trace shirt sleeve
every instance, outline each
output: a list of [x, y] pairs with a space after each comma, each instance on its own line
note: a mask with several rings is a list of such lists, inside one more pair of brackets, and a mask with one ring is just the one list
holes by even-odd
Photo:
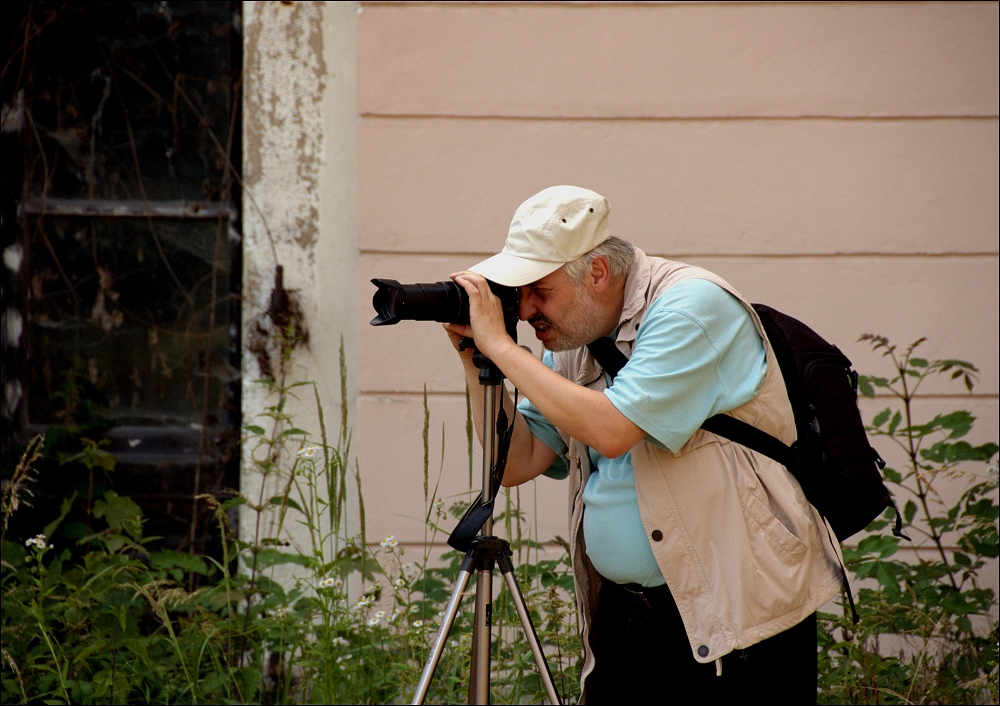
[[[565, 479], [568, 475], [568, 465], [565, 455], [568, 449], [555, 426], [550, 423], [526, 397], [518, 403], [518, 410], [525, 419], [532, 434], [544, 443], [558, 455], [552, 465], [544, 472], [546, 476], [557, 479]], [[548, 367], [554, 370], [554, 360], [551, 351], [544, 351], [542, 362]]]
[[766, 353], [750, 314], [738, 299], [708, 280], [688, 279], [668, 288], [650, 307], [637, 335], [632, 356], [605, 393], [618, 410], [648, 434], [647, 440], [676, 453], [708, 417], [739, 407], [754, 398], [763, 381], [766, 370]]

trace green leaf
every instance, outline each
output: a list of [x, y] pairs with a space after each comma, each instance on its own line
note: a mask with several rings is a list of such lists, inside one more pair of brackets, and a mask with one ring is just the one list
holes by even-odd
[[249, 432], [257, 435], [262, 436], [266, 433], [265, 429], [259, 426], [255, 425], [244, 425], [244, 429]]
[[874, 398], [874, 389], [868, 377], [866, 376], [860, 376], [858, 383], [859, 392], [864, 396], [868, 398]]
[[143, 517], [141, 508], [127, 496], [119, 496], [113, 491], [109, 491], [104, 494], [104, 499], [95, 502], [93, 510], [94, 517], [99, 518], [104, 517], [112, 529], [116, 531], [123, 531], [135, 540], [141, 539]]
[[908, 524], [912, 523], [913, 519], [916, 514], [917, 510], [917, 506], [912, 500], [908, 500], [905, 505], [904, 512], [904, 517], [907, 523]]
[[961, 461], [977, 461], [988, 462], [997, 452], [998, 448], [996, 444], [990, 443], [975, 447], [964, 441], [949, 444], [943, 441], [935, 444], [929, 449], [922, 449], [919, 454], [926, 460], [938, 463], [955, 463]]
[[895, 432], [902, 420], [902, 415], [898, 410], [893, 416], [888, 430], [889, 434], [893, 434]]
[[74, 492], [71, 497], [63, 499], [60, 508], [60, 513], [58, 517], [47, 525], [45, 527], [42, 533], [47, 537], [52, 537], [52, 535], [68, 514], [77, 496], [77, 492]]
[[877, 427], [881, 426], [887, 422], [891, 414], [891, 410], [888, 407], [880, 412], [873, 418], [872, 422], [873, 426]]
[[911, 366], [924, 368], [928, 367], [928, 361], [924, 359], [920, 358], [912, 358], [908, 361]]
[[941, 429], [947, 429], [951, 431], [948, 438], [959, 438], [967, 434], [973, 425], [975, 417], [967, 411], [960, 410], [944, 415], [939, 415], [929, 422], [928, 426]]
[[966, 554], [959, 552], [954, 552], [954, 560], [956, 564], [967, 567], [972, 567], [972, 562]]
[[282, 436], [303, 435], [303, 436], [308, 435], [307, 431], [297, 428], [293, 428], [282, 432]]
[[990, 499], [985, 498], [976, 502], [968, 504], [962, 516], [979, 517], [991, 521], [997, 520], [1000, 513], [1000, 507]]
[[226, 500], [220, 504], [220, 509], [225, 511], [232, 507], [242, 505], [247, 503], [247, 499], [240, 495], [238, 495], [233, 497]]
[[890, 593], [895, 595], [899, 593], [899, 585], [896, 577], [889, 569], [885, 563], [877, 562], [875, 569], [875, 577], [879, 583]]
[[267, 548], [259, 551], [257, 556], [258, 566], [263, 567], [272, 566], [282, 564], [295, 564], [307, 567], [312, 567], [316, 565], [315, 560], [309, 557], [298, 554], [287, 553], [274, 549]]
[[888, 466], [882, 470], [884, 476], [891, 482], [899, 485], [902, 481], [902, 477], [900, 473], [894, 469]]
[[270, 505], [281, 506], [285, 506], [293, 508], [300, 512], [304, 512], [298, 503], [291, 498], [287, 498], [282, 495], [271, 497], [268, 502]]
[[880, 558], [887, 558], [893, 555], [898, 551], [899, 545], [899, 539], [894, 536], [886, 536], [882, 538], [884, 541], [880, 547]]
[[195, 573], [208, 576], [211, 572], [204, 559], [199, 555], [171, 550], [163, 550], [149, 555], [149, 561], [153, 568], [165, 570], [177, 568], [185, 572]]

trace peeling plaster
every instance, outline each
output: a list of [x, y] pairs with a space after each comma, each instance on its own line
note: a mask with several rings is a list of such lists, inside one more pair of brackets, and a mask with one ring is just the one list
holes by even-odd
[[[353, 324], [354, 264], [356, 260], [356, 181], [357, 109], [356, 94], [357, 20], [355, 3], [243, 3], [244, 34], [243, 200], [243, 415], [246, 423], [258, 423], [273, 401], [266, 386], [255, 383], [265, 367], [278, 361], [274, 355], [261, 359], [261, 338], [281, 325], [282, 313], [294, 317], [311, 334], [283, 372], [287, 383], [311, 381], [327, 410], [339, 406], [339, 368], [329, 369], [329, 361], [338, 359], [339, 339], [330, 330], [349, 330]], [[253, 444], [243, 444], [241, 490], [251, 496], [282, 491], [272, 487], [278, 476], [261, 477]], [[302, 428], [319, 430], [318, 406], [312, 398], [290, 399], [286, 410]], [[286, 528], [292, 543], [308, 543], [308, 538]], [[349, 408], [356, 393], [349, 362]], [[254, 526], [243, 508], [241, 530]], [[353, 338], [346, 342], [347, 358], [353, 362]], [[276, 287], [277, 265], [282, 267], [283, 288]], [[330, 300], [344, 305], [331, 307]]]
[[[320, 235], [321, 192], [320, 187], [325, 134], [322, 105], [329, 78], [324, 52], [323, 22], [326, 6], [319, 2], [278, 3], [250, 2], [244, 4], [244, 273], [244, 347], [251, 344], [246, 337], [254, 328], [251, 322], [268, 309], [276, 265], [283, 265], [285, 286], [302, 302], [305, 320], [314, 320], [317, 310], [313, 295], [316, 288], [316, 248]], [[246, 378], [255, 379], [260, 371], [251, 369], [253, 356], [245, 356]], [[253, 409], [254, 390], [243, 390], [249, 407]]]
[[[324, 138], [321, 106], [327, 79], [327, 68], [323, 52], [323, 3], [300, 2], [293, 5], [278, 3], [247, 3], [245, 18], [245, 141], [244, 182], [260, 213], [251, 205], [246, 210], [245, 229], [257, 242], [248, 246], [270, 249], [260, 218], [264, 219], [272, 234], [286, 272], [294, 273], [313, 264], [313, 248], [319, 236], [319, 225], [316, 218], [320, 203], [319, 183]], [[270, 272], [276, 263], [257, 260], [257, 264]], [[286, 244], [298, 245], [293, 251], [279, 247]], [[264, 281], [271, 279], [262, 273]]]

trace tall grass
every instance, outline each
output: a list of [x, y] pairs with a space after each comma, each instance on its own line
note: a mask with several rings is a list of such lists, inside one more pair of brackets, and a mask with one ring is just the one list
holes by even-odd
[[[2, 667], [0, 689], [3, 703], [403, 703], [411, 700], [463, 559], [456, 551], [437, 552], [464, 503], [447, 507], [439, 494], [444, 466], [430, 472], [432, 417], [424, 394], [423, 475], [425, 544], [412, 560], [394, 537], [368, 542], [360, 470], [351, 460], [351, 438], [345, 397], [336, 434], [329, 434], [320, 397], [313, 383], [266, 382], [269, 406], [245, 428], [244, 446], [253, 460], [245, 470], [263, 481], [255, 495], [198, 496], [214, 512], [214, 529], [221, 537], [221, 558], [151, 548], [137, 504], [110, 491], [92, 500], [92, 533], [73, 544], [59, 529], [75, 498], [54, 509], [32, 509], [54, 515], [41, 536], [9, 537], [8, 519], [26, 508], [43, 443], [35, 439], [4, 483], [2, 498]], [[998, 557], [996, 444], [967, 444], [974, 417], [960, 410], [917, 420], [913, 403], [916, 385], [931, 375], [955, 373], [971, 385], [976, 369], [960, 361], [928, 361], [915, 356], [916, 344], [899, 353], [885, 338], [869, 338], [891, 364], [889, 376], [862, 378], [863, 391], [884, 390], [896, 404], [875, 416], [869, 433], [901, 446], [907, 467], [885, 469], [889, 485], [898, 495], [910, 531], [933, 553], [914, 562], [898, 559], [898, 539], [884, 535], [878, 521], [856, 547], [844, 549], [845, 563], [858, 585], [859, 627], [840, 613], [819, 616], [820, 701], [834, 703], [997, 703], [997, 598], [980, 573]], [[554, 552], [534, 534], [539, 518], [524, 516], [526, 486], [502, 492], [495, 525], [511, 542], [518, 579], [560, 693], [567, 703], [579, 698], [578, 669], [581, 654], [567, 544], [557, 536]], [[495, 703], [539, 703], [545, 695], [509, 595], [504, 590], [494, 597], [491, 691]], [[427, 703], [464, 701], [468, 683], [475, 601], [463, 602], [427, 696]], [[288, 411], [293, 394], [315, 403], [318, 429], [300, 429]], [[942, 503], [934, 488], [943, 477], [969, 480], [957, 504]], [[79, 451], [82, 465], [114, 463], [92, 441]], [[229, 522], [236, 508], [245, 509], [243, 539]], [[341, 353], [342, 396], [347, 377]], [[902, 652], [887, 650], [887, 635]], [[471, 450], [471, 409], [466, 439]]]
[[[431, 414], [424, 396], [423, 471], [425, 544], [412, 562], [394, 537], [368, 542], [360, 470], [351, 461], [351, 439], [346, 400], [346, 371], [341, 347], [341, 422], [334, 436], [328, 433], [324, 408], [314, 384], [263, 380], [269, 399], [260, 416], [245, 426], [244, 447], [260, 486], [252, 497], [235, 492], [226, 497], [198, 496], [213, 509], [216, 529], [222, 539], [221, 560], [173, 551], [148, 551], [139, 507], [110, 493], [95, 502], [95, 519], [104, 523], [78, 547], [60, 546], [56, 524], [46, 529], [57, 538], [3, 543], [3, 703], [45, 700], [57, 703], [124, 702], [249, 703], [409, 703], [463, 557], [452, 551], [436, 554], [461, 502], [447, 510], [439, 492], [443, 465], [431, 479]], [[527, 534], [516, 499], [507, 494], [500, 518], [518, 553], [518, 577], [566, 698], [575, 699], [577, 645], [567, 556], [539, 561], [539, 541]], [[504, 592], [495, 602], [493, 694], [497, 703], [539, 703], [545, 695], [530, 658], [525, 662], [519, 622]], [[427, 698], [430, 703], [465, 699], [475, 601], [466, 600], [455, 622]], [[30, 447], [3, 497], [4, 524], [30, 490], [32, 468], [39, 446]], [[289, 412], [291, 399], [305, 391], [314, 403], [318, 428], [312, 432], [298, 427]], [[230, 522], [231, 512], [242, 506], [247, 524], [242, 540]], [[201, 575], [204, 587], [189, 591], [191, 574]], [[535, 563], [524, 562], [533, 548]]]

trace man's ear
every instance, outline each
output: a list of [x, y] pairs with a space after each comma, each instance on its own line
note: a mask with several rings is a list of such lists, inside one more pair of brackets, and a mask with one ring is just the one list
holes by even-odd
[[591, 270], [589, 274], [594, 291], [597, 295], [603, 293], [609, 286], [611, 282], [611, 277], [610, 268], [606, 258], [602, 255], [595, 255], [591, 262]]

